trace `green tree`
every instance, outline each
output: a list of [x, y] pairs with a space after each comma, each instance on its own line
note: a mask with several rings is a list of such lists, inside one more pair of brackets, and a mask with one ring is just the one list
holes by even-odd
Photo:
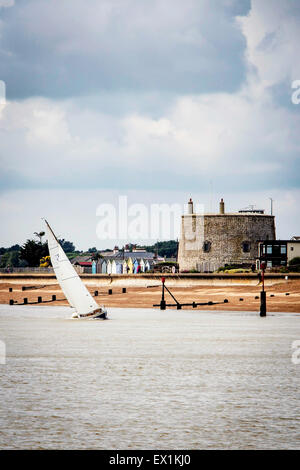
[[293, 272], [300, 272], [300, 257], [296, 257], [289, 261], [289, 270]]
[[16, 244], [14, 245], [13, 245], [6, 250], [9, 251], [14, 251], [19, 252], [21, 247], [19, 246], [21, 245]]
[[1, 268], [9, 266], [18, 267], [20, 263], [19, 256], [19, 251], [13, 250], [15, 251], [12, 251], [8, 249], [4, 254], [1, 254], [0, 258], [1, 258], [0, 262], [0, 266]]
[[61, 246], [66, 253], [73, 253], [75, 251], [75, 247], [73, 243], [64, 239], [60, 239], [59, 242]]
[[177, 241], [173, 240], [168, 240], [170, 241], [164, 241], [158, 242], [154, 245], [148, 246], [145, 247], [146, 251], [151, 252], [158, 253], [159, 256], [166, 256], [167, 258], [176, 257], [177, 255], [178, 244]]
[[26, 261], [30, 267], [40, 266], [40, 259], [45, 256], [49, 255], [47, 243], [39, 243], [34, 240], [32, 240], [28, 239], [21, 248], [20, 251], [20, 259]]

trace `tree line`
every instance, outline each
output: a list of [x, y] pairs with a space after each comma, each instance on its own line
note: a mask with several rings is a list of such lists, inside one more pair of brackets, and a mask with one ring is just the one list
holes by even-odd
[[[41, 260], [49, 255], [48, 246], [47, 242], [42, 241], [45, 234], [45, 232], [33, 232], [37, 239], [28, 239], [22, 246], [15, 244], [8, 248], [0, 247], [0, 268], [15, 267], [35, 267], [40, 266]], [[66, 253], [75, 253], [75, 247], [73, 243], [62, 238], [59, 242]]]
[[[50, 255], [49, 254], [47, 242], [44, 241], [45, 232], [34, 232], [35, 238], [29, 239], [21, 246], [18, 243], [8, 248], [0, 247], [0, 268], [15, 267], [35, 267], [40, 266], [41, 260]], [[177, 257], [177, 247], [178, 243], [174, 240], [157, 242], [155, 245], [143, 246], [145, 251], [157, 253], [160, 256], [164, 256], [168, 258]], [[85, 252], [76, 250], [75, 245], [71, 242], [61, 238], [59, 241], [66, 254], [71, 258], [81, 254], [87, 253], [92, 255], [94, 260], [98, 258], [98, 251], [96, 247], [91, 247]], [[125, 247], [130, 251], [138, 245], [129, 244]], [[111, 251], [110, 249], [100, 251]]]

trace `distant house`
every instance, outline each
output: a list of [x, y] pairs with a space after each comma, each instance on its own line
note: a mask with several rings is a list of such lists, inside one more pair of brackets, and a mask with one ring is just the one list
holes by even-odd
[[287, 266], [291, 260], [296, 257], [300, 257], [300, 240], [293, 239], [299, 237], [294, 237], [290, 240], [266, 240], [259, 242], [258, 248], [259, 264], [265, 262], [267, 268], [270, 268], [283, 266]]
[[[78, 259], [73, 262], [73, 265], [78, 273], [92, 273], [92, 261], [84, 261], [80, 259]], [[86, 258], [90, 258], [88, 257], [82, 257], [83, 259]], [[78, 256], [77, 258], [79, 258]]]
[[70, 261], [74, 265], [81, 265], [81, 263], [88, 262], [92, 262], [92, 258], [91, 255], [87, 255], [81, 256], [83, 255], [79, 255], [75, 257]]

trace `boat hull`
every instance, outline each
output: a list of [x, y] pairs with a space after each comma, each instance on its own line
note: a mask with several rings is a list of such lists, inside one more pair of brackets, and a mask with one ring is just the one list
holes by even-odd
[[83, 320], [90, 319], [100, 319], [104, 320], [108, 319], [106, 309], [99, 308], [93, 312], [87, 314], [83, 314], [79, 315], [77, 313], [73, 314], [72, 318], [75, 319]]

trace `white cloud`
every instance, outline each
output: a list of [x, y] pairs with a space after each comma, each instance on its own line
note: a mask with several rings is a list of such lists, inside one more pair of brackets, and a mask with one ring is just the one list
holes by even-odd
[[[132, 114], [122, 117], [114, 117], [95, 110], [83, 110], [77, 100], [58, 102], [42, 99], [31, 99], [21, 102], [8, 103], [0, 123], [0, 130], [2, 149], [2, 162], [6, 169], [20, 171], [34, 182], [44, 176], [45, 186], [54, 175], [58, 184], [68, 184], [76, 186], [80, 177], [85, 171], [95, 173], [123, 171], [124, 183], [130, 182], [130, 177], [139, 167], [146, 172], [154, 168], [160, 173], [167, 172], [171, 176], [174, 171], [186, 179], [192, 174], [198, 174], [199, 178], [208, 177], [212, 174], [231, 176], [233, 182], [237, 176], [254, 175], [263, 171], [268, 174], [269, 181], [288, 166], [293, 170], [295, 155], [300, 149], [299, 135], [300, 117], [287, 109], [275, 107], [267, 93], [258, 101], [251, 95], [251, 88], [234, 94], [213, 94], [194, 96], [181, 96], [158, 120], [142, 114]], [[52, 161], [45, 176], [45, 163]], [[26, 165], [20, 165], [20, 154], [26, 161]], [[256, 183], [249, 179], [249, 186]]]
[[7, 8], [11, 7], [15, 5], [15, 1], [13, 0], [0, 0], [0, 8], [3, 7], [3, 8]]
[[271, 86], [287, 80], [291, 83], [293, 79], [300, 79], [300, 63], [298, 59], [299, 51], [299, 36], [300, 16], [299, 3], [292, 0], [288, 1], [268, 0], [252, 0], [251, 5], [251, 10], [247, 16], [238, 18], [239, 23], [247, 41], [247, 47], [246, 56], [250, 65], [254, 66], [258, 74], [260, 83], [265, 87]]

